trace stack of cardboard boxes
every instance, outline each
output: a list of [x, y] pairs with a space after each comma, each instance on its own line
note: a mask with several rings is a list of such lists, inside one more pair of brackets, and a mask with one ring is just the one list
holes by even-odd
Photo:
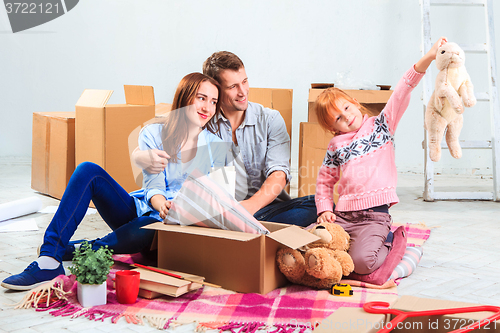
[[[298, 181], [298, 197], [315, 194], [316, 184], [316, 179], [326, 153], [329, 142], [333, 136], [330, 132], [324, 131], [318, 123], [316, 113], [314, 107], [316, 99], [325, 89], [315, 88], [309, 89], [308, 108], [308, 122], [300, 123], [299, 158]], [[343, 90], [350, 96], [354, 98], [364, 106], [365, 106], [371, 115], [375, 115], [379, 114], [392, 94], [392, 90]]]
[[[140, 129], [145, 123], [155, 118], [155, 105], [153, 88], [149, 86], [125, 86], [126, 104], [111, 105], [107, 103], [113, 91], [109, 90], [85, 90], [76, 104], [75, 112], [34, 112], [33, 117], [32, 169], [32, 188], [42, 193], [60, 199], [76, 166], [82, 162], [87, 161], [93, 162], [104, 168], [128, 193], [141, 187], [136, 182], [137, 177], [130, 159], [130, 154], [137, 145], [137, 136]], [[168, 111], [168, 105], [160, 104], [159, 108], [161, 113]]]

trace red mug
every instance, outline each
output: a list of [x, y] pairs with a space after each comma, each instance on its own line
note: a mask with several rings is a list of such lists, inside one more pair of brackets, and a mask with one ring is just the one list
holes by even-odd
[[138, 296], [140, 281], [140, 274], [138, 271], [128, 270], [121, 270], [116, 272], [115, 283], [116, 296], [119, 303], [124, 304], [134, 304]]

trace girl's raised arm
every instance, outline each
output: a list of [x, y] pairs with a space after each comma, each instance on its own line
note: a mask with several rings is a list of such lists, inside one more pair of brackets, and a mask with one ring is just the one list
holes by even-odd
[[420, 73], [425, 73], [427, 69], [433, 60], [435, 60], [438, 48], [447, 43], [447, 39], [445, 37], [441, 37], [432, 47], [415, 65], [415, 70]]

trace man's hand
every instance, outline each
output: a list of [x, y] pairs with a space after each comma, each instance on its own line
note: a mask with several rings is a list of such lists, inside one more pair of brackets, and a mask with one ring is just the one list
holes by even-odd
[[150, 174], [157, 174], [163, 172], [168, 163], [168, 160], [170, 157], [165, 151], [156, 149], [146, 150], [141, 150], [137, 149], [133, 152], [132, 157], [135, 163], [141, 168]]
[[260, 205], [250, 198], [246, 200], [240, 201], [240, 203], [252, 216], [260, 209]]
[[329, 211], [325, 211], [320, 214], [321, 215], [317, 218], [317, 222], [320, 223], [324, 222], [327, 223], [332, 223], [335, 221], [336, 217], [336, 216], [333, 212]]
[[271, 173], [267, 179], [264, 182], [261, 187], [250, 199], [244, 200], [240, 202], [243, 206], [250, 214], [254, 215], [257, 211], [266, 206], [274, 201], [281, 192], [286, 185], [286, 174], [282, 171], [278, 170]]

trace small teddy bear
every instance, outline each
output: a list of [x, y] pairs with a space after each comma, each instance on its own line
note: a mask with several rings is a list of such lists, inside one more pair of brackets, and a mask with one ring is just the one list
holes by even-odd
[[476, 99], [474, 95], [472, 83], [464, 65], [465, 59], [464, 51], [455, 43], [446, 43], [438, 49], [436, 57], [436, 65], [440, 72], [438, 74], [436, 78], [435, 89], [430, 99], [425, 112], [425, 128], [428, 132], [428, 141], [430, 159], [435, 162], [439, 161], [441, 156], [441, 143], [446, 128], [446, 141], [451, 155], [455, 158], [461, 158], [462, 153], [458, 138], [463, 125], [463, 118], [464, 106], [471, 107], [476, 104]]
[[320, 237], [320, 239], [307, 245], [304, 253], [288, 248], [283, 248], [278, 251], [277, 256], [277, 263], [280, 270], [287, 278], [290, 282], [307, 286], [319, 289], [328, 289], [341, 280], [343, 275], [349, 275], [354, 269], [354, 265], [351, 257], [346, 251], [348, 250], [350, 238], [348, 233], [339, 225], [332, 223], [320, 223], [312, 228], [310, 232]]

